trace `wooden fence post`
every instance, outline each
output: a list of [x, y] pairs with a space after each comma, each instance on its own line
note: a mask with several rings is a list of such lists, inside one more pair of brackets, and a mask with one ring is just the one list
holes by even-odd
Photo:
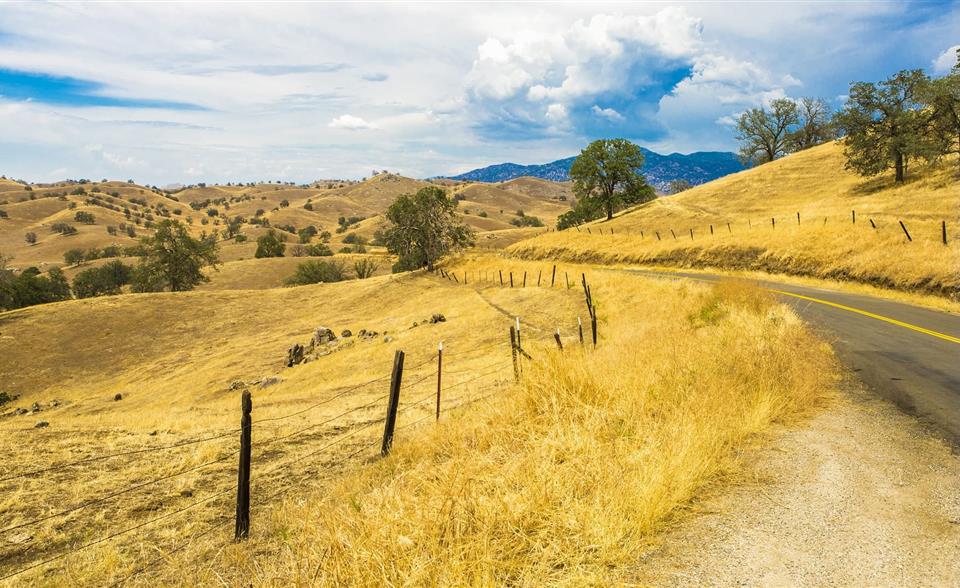
[[509, 277], [510, 287], [513, 288], [514, 286], [512, 271], [509, 272]]
[[464, 284], [467, 284], [468, 282], [468, 278], [467, 271], [464, 271]]
[[404, 351], [396, 350], [395, 357], [391, 379], [390, 392], [381, 449], [381, 456], [387, 456], [392, 446], [398, 408], [404, 361]]
[[694, 238], [694, 232], [692, 228], [689, 230], [691, 239], [692, 241]]
[[451, 274], [455, 282], [459, 284], [459, 280], [456, 275], [452, 273], [453, 274]]
[[853, 210], [851, 211], [852, 219], [852, 224], [855, 224], [856, 222], [856, 215], [855, 210]]
[[949, 244], [948, 243], [947, 232], [946, 223], [944, 219], [941, 224], [941, 229], [942, 243], [945, 245]]
[[565, 270], [564, 275], [565, 275], [566, 287], [568, 289], [570, 288], [570, 284], [568, 276], [568, 274]]
[[772, 228], [775, 229], [775, 218], [772, 217], [771, 220]]
[[908, 241], [912, 242], [912, 238], [909, 233], [907, 229], [902, 221], [898, 221], [900, 225], [908, 240]]
[[240, 447], [238, 475], [238, 483], [236, 513], [235, 541], [240, 541], [249, 537], [250, 518], [249, 514], [250, 502], [250, 477], [251, 455], [251, 432], [252, 426], [251, 422], [252, 400], [249, 390], [244, 390], [241, 402], [242, 409]]
[[559, 350], [563, 352], [563, 346], [561, 340], [560, 331], [559, 327], [558, 327], [554, 335], [555, 340]]
[[551, 278], [551, 288], [555, 287], [554, 286], [556, 273], [556, 265], [554, 264], [553, 266]]
[[670, 229], [670, 231], [672, 235], [675, 240], [678, 238], [673, 230], [674, 229]]
[[578, 314], [577, 321], [578, 319], [578, 323], [579, 341], [582, 346], [584, 342], [583, 335], [583, 328], [581, 318]]
[[500, 286], [503, 287], [504, 283], [503, 284], [502, 270], [498, 270], [499, 274]]
[[519, 382], [519, 372], [517, 348], [516, 337], [516, 329], [512, 324], [509, 329], [510, 335], [510, 339], [512, 360], [515, 378], [515, 382]]
[[868, 218], [868, 222], [869, 221], [872, 228], [874, 229], [878, 228], [877, 227], [872, 218]]
[[797, 218], [797, 222], [798, 226], [801, 224], [800, 218], [800, 214], [798, 211], [796, 214]]
[[595, 308], [591, 308], [591, 319], [592, 335], [593, 347], [595, 348], [597, 344], [597, 320], [595, 310]]
[[519, 316], [515, 317], [516, 340], [516, 344], [518, 351], [522, 349], [521, 336], [521, 328]]
[[656, 236], [658, 241], [662, 240], [661, 239], [660, 233], [657, 231], [655, 231]]
[[436, 409], [436, 420], [439, 420], [440, 413], [441, 397], [442, 367], [442, 360], [443, 344], [441, 340], [438, 345], [438, 356], [437, 379]]
[[522, 286], [524, 289], [526, 285], [527, 271], [524, 271], [523, 275], [523, 279]]
[[538, 269], [538, 274], [537, 287], [540, 287], [541, 283], [542, 271], [542, 269]]
[[732, 233], [732, 230], [729, 222], [727, 222], [728, 232], [731, 233]]
[[714, 229], [712, 224], [709, 225], [710, 234], [713, 235], [714, 235]]

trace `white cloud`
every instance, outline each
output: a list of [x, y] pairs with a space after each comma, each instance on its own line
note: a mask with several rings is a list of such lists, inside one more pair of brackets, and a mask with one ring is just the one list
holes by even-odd
[[597, 105], [593, 105], [591, 111], [598, 116], [616, 122], [621, 122], [626, 119], [618, 112], [611, 108], [601, 108]]
[[958, 56], [958, 51], [960, 51], [960, 45], [956, 45], [947, 49], [934, 60], [933, 65], [934, 73], [941, 74], [945, 74], [949, 72], [953, 66], [957, 64]]
[[375, 124], [368, 122], [362, 118], [347, 114], [345, 114], [335, 118], [327, 125], [329, 128], [353, 130], [374, 129], [379, 128]]

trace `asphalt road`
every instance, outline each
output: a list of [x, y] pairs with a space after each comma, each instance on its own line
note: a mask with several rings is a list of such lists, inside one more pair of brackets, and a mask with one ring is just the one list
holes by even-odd
[[[960, 447], [960, 316], [885, 299], [810, 287], [760, 281], [760, 285], [774, 292], [832, 344], [838, 356], [869, 387], [907, 412], [935, 426], [956, 447]], [[686, 279], [714, 282], [730, 278], [711, 274], [654, 271], [637, 269], [625, 271], [661, 278]]]

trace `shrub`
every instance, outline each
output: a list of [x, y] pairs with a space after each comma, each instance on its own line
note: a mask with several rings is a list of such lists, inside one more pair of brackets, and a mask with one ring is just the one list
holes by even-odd
[[242, 243], [247, 241], [248, 240], [247, 236], [242, 234], [238, 234], [234, 239], [236, 243]]
[[120, 294], [123, 285], [129, 284], [132, 274], [132, 268], [116, 260], [97, 268], [92, 268], [81, 271], [73, 280], [73, 291], [77, 298], [87, 298], [96, 296]]
[[8, 218], [8, 214], [6, 211], [2, 210], [0, 210], [0, 218]]
[[95, 218], [93, 214], [88, 212], [82, 211], [77, 211], [74, 216], [74, 221], [86, 224], [95, 224]]
[[483, 217], [481, 218], [486, 218], [488, 217], [488, 213], [485, 211], [481, 211], [478, 216]]
[[283, 257], [286, 246], [281, 239], [279, 234], [274, 229], [270, 229], [266, 234], [258, 238], [257, 243], [257, 248], [255, 254], [255, 258], [279, 257]]
[[314, 257], [329, 256], [333, 256], [333, 251], [325, 244], [321, 243], [319, 244], [310, 245], [306, 247], [306, 255]]
[[294, 274], [286, 280], [287, 285], [304, 285], [325, 282], [336, 282], [346, 280], [345, 266], [343, 262], [336, 260], [325, 261], [315, 260], [310, 260], [299, 264]]
[[36, 233], [32, 232], [27, 232], [25, 235], [25, 240], [28, 244], [32, 245], [36, 244], [37, 240], [37, 236]]
[[308, 202], [302, 207], [306, 210], [311, 211], [315, 210], [314, 209], [312, 203]]
[[51, 227], [51, 231], [67, 236], [76, 234], [78, 232], [76, 228], [66, 223], [54, 223]]
[[532, 216], [520, 216], [515, 218], [510, 221], [512, 225], [519, 227], [540, 227], [544, 226], [543, 222], [538, 217]]
[[298, 231], [298, 235], [301, 243], [309, 243], [312, 238], [318, 234], [318, 229], [312, 225]]
[[285, 199], [279, 203], [279, 205], [282, 209], [283, 208], [289, 207], [289, 201]]
[[210, 217], [216, 217], [220, 214], [216, 208], [208, 208], [206, 211], [207, 216]]
[[346, 235], [343, 239], [343, 243], [350, 244], [364, 245], [367, 243], [367, 239], [354, 233], [351, 233]]
[[72, 195], [85, 195], [86, 193], [85, 189], [82, 187], [78, 187], [69, 193]]
[[354, 262], [354, 269], [357, 279], [366, 279], [372, 276], [379, 268], [379, 263], [372, 258], [364, 258], [364, 259]]

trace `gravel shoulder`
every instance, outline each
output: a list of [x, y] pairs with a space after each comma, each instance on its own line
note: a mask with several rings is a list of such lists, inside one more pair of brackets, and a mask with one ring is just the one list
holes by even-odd
[[850, 380], [838, 401], [800, 428], [777, 431], [772, 441], [744, 456], [747, 471], [746, 482], [716, 493], [694, 506], [695, 514], [663, 535], [660, 545], [643, 556], [634, 580], [645, 586], [960, 586], [960, 458], [925, 425]]

